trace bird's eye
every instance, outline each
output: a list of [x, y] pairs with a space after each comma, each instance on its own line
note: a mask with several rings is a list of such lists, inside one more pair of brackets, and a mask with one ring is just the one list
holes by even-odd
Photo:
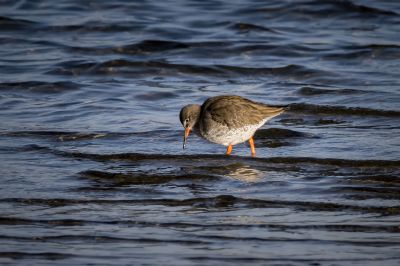
[[188, 123], [189, 122], [189, 118], [185, 119], [185, 122]]

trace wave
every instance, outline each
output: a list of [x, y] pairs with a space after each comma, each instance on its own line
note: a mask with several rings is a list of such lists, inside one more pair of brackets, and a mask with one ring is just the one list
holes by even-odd
[[262, 128], [258, 130], [257, 130], [255, 134], [256, 139], [261, 138], [285, 138], [283, 139], [292, 138], [305, 138], [312, 137], [311, 134], [293, 130], [281, 128]]
[[12, 82], [0, 83], [0, 90], [17, 90], [38, 93], [60, 93], [78, 89], [82, 86], [74, 82], [66, 81], [54, 82], [32, 81], [27, 81], [25, 82]]
[[20, 19], [12, 18], [4, 16], [0, 16], [0, 29], [4, 31], [17, 30], [25, 29], [29, 29], [37, 25], [37, 23], [33, 21], [24, 19]]
[[[389, 200], [400, 200], [400, 188], [379, 187], [356, 186], [352, 185], [353, 186], [348, 186], [332, 187], [331, 190], [345, 195], [345, 198], [356, 200], [366, 200], [370, 199]], [[397, 183], [391, 183], [395, 185]]]
[[[214, 197], [199, 197], [180, 200], [181, 199], [170, 199], [166, 198], [160, 199], [143, 199], [121, 200], [61, 200], [64, 204], [68, 201], [68, 205], [75, 204], [113, 204], [148, 205], [160, 205], [169, 207], [190, 206], [210, 209], [215, 208], [227, 208], [238, 207], [246, 209], [253, 208], [289, 208], [304, 211], [323, 211], [332, 212], [348, 210], [356, 212], [367, 213], [378, 213], [384, 215], [400, 215], [400, 206], [364, 206], [343, 204], [328, 202], [294, 201], [256, 199], [236, 197], [231, 195], [219, 195]], [[12, 199], [1, 199], [0, 202], [20, 201], [21, 203], [26, 202], [26, 204], [35, 204], [53, 206], [56, 200], [40, 199]], [[0, 223], [8, 222], [9, 223], [16, 218], [1, 218]], [[74, 221], [64, 220], [64, 223], [74, 223]]]
[[242, 14], [262, 13], [273, 14], [276, 16], [280, 15], [288, 17], [298, 17], [299, 15], [303, 17], [324, 18], [351, 16], [355, 16], [370, 19], [376, 17], [394, 17], [400, 15], [393, 10], [389, 10], [365, 5], [356, 4], [350, 1], [346, 0], [308, 1], [303, 1], [297, 2], [295, 6], [287, 4], [284, 4], [276, 7], [248, 8], [240, 9], [236, 11], [237, 15]]
[[0, 234], [0, 239], [4, 239], [22, 241], [39, 241], [61, 241], [65, 242], [74, 241], [90, 242], [103, 243], [110, 243], [114, 242], [123, 243], [137, 242], [142, 243], [171, 243], [189, 245], [206, 244], [210, 241], [194, 240], [168, 239], [154, 238], [143, 238], [121, 237], [116, 237], [104, 235], [97, 235], [66, 235], [44, 236], [35, 237], [13, 236], [1, 236]]
[[[398, 58], [399, 51], [399, 46], [395, 44], [378, 44], [356, 45], [349, 46], [345, 45], [338, 47], [338, 50], [326, 47], [320, 47], [304, 44], [282, 44], [250, 43], [236, 43], [231, 41], [213, 42], [209, 41], [197, 42], [181, 42], [164, 39], [146, 39], [135, 43], [117, 46], [106, 47], [100, 46], [91, 47], [65, 46], [62, 48], [76, 52], [87, 54], [115, 54], [138, 55], [150, 55], [154, 53], [160, 53], [178, 50], [180, 52], [202, 57], [224, 56], [229, 57], [244, 53], [258, 53], [286, 57], [301, 57], [315, 55], [316, 53], [320, 54], [321, 58], [329, 60], [340, 59], [347, 60], [351, 59], [376, 58], [389, 60]], [[250, 24], [238, 23], [233, 27], [245, 30], [254, 30], [255, 27], [257, 30], [272, 31], [267, 28]], [[57, 48], [63, 45], [57, 43]], [[29, 40], [20, 40], [24, 42], [29, 42]]]
[[395, 44], [368, 44], [366, 45], [355, 45], [351, 46], [347, 45], [341, 47], [340, 52], [336, 51], [327, 52], [321, 55], [322, 58], [328, 60], [343, 60], [347, 61], [353, 59], [362, 60], [366, 59], [383, 60], [397, 60], [400, 56], [400, 46]]
[[243, 237], [233, 236], [209, 235], [203, 237], [199, 236], [197, 238], [206, 238], [203, 240], [171, 239], [149, 238], [117, 237], [95, 234], [97, 235], [61, 235], [32, 237], [16, 236], [0, 236], [0, 239], [14, 240], [19, 241], [61, 241], [65, 242], [76, 241], [102, 243], [129, 243], [133, 242], [146, 243], [157, 243], [161, 244], [166, 243], [170, 243], [188, 245], [199, 245], [210, 244], [211, 240], [246, 241], [273, 242], [311, 242], [322, 243], [345, 244], [360, 246], [371, 246], [382, 247], [399, 245], [400, 242], [388, 241], [378, 241], [374, 240], [368, 241], [342, 240], [326, 240], [311, 238], [293, 238], [271, 237], [267, 238], [261, 237], [253, 237], [241, 236]]
[[367, 91], [358, 90], [352, 89], [324, 89], [307, 86], [300, 88], [298, 91], [299, 94], [306, 96], [320, 95], [333, 94], [337, 94], [341, 95], [361, 93], [367, 93]]
[[[379, 232], [384, 233], [400, 233], [400, 228], [395, 224], [371, 224], [367, 225], [363, 224], [330, 224], [304, 224], [282, 223], [278, 224], [272, 223], [216, 223], [209, 223], [205, 224], [201, 223], [185, 222], [167, 222], [157, 221], [153, 222], [149, 221], [125, 220], [120, 219], [116, 220], [106, 220], [60, 219], [36, 219], [13, 217], [0, 217], [0, 225], [24, 225], [39, 224], [50, 225], [54, 227], [61, 226], [82, 226], [88, 224], [109, 224], [113, 225], [117, 224], [126, 225], [130, 225], [138, 227], [146, 227], [177, 228], [212, 228], [218, 230], [232, 230], [252, 228], [256, 228], [278, 230], [286, 231], [297, 230], [314, 230], [340, 232], [371, 232], [375, 233]], [[33, 205], [39, 204], [42, 205], [42, 203], [35, 203], [35, 199], [9, 199], [1, 200], [0, 198], [0, 202], [15, 202], [25, 204], [30, 204], [31, 201]], [[79, 204], [91, 204], [94, 202], [90, 201], [83, 201]], [[113, 202], [116, 204], [120, 203], [117, 199]], [[52, 201], [52, 199], [48, 199], [48, 201]]]
[[177, 98], [178, 96], [178, 95], [172, 92], [159, 92], [155, 91], [153, 92], [149, 92], [142, 94], [136, 95], [135, 98], [141, 100], [148, 101], [152, 101], [163, 100], [167, 98]]
[[0, 258], [12, 258], [13, 260], [32, 259], [36, 259], [40, 258], [53, 261], [56, 260], [63, 260], [71, 257], [75, 257], [75, 255], [71, 254], [60, 253], [50, 252], [21, 252], [12, 251], [8, 252], [0, 252]]
[[145, 40], [141, 42], [138, 42], [140, 43], [130, 45], [122, 46], [112, 49], [116, 52], [126, 54], [138, 54], [156, 52], [160, 52], [170, 50], [182, 49], [186, 49], [190, 47], [190, 45], [186, 43], [173, 41], [157, 40]]
[[307, 133], [287, 129], [279, 128], [263, 128], [258, 130], [257, 130], [254, 136], [256, 140], [256, 145], [259, 147], [277, 148], [287, 146], [292, 146], [296, 145], [296, 140], [302, 139], [317, 138], [317, 136]]
[[[101, 138], [114, 139], [124, 138], [134, 136], [141, 136], [143, 137], [157, 135], [164, 135], [169, 133], [172, 131], [164, 130], [160, 130], [137, 132], [85, 132], [63, 131], [32, 131], [14, 131], [4, 132], [0, 133], [0, 135], [11, 137], [34, 138], [40, 138], [61, 141], [76, 141]], [[32, 150], [45, 148], [35, 145], [24, 146], [26, 150]]]
[[[47, 74], [62, 75], [134, 75], [159, 75], [163, 76], [168, 75], [180, 75], [184, 74], [191, 75], [198, 75], [219, 77], [262, 76], [280, 76], [301, 79], [309, 79], [329, 74], [323, 70], [309, 69], [300, 65], [293, 64], [281, 67], [263, 67], [259, 68], [251, 67], [245, 67], [229, 65], [201, 65], [179, 64], [171, 63], [164, 61], [131, 61], [124, 59], [116, 59], [98, 63], [89, 62], [83, 63], [82, 62], [70, 61], [62, 63], [54, 70], [48, 71]], [[329, 75], [332, 76], [331, 72]]]
[[101, 32], [108, 33], [132, 31], [136, 31], [143, 30], [144, 26], [143, 26], [138, 22], [133, 22], [121, 21], [118, 23], [109, 23], [102, 21], [90, 21], [82, 24], [66, 25], [49, 26], [42, 29], [43, 31], [60, 32], [64, 31], [65, 32]]
[[385, 186], [390, 187], [400, 187], [400, 179], [398, 176], [394, 175], [381, 175], [383, 174], [375, 175], [370, 174], [368, 175], [359, 177], [357, 176], [353, 176], [349, 179], [346, 180], [346, 183], [353, 184], [360, 184], [371, 185], [378, 184], [383, 187]]
[[322, 4], [320, 5], [328, 4], [326, 11], [325, 13], [324, 10], [318, 10], [318, 12], [320, 12], [324, 14], [335, 12], [339, 13], [342, 12], [349, 12], [362, 14], [375, 15], [376, 15], [399, 16], [397, 15], [399, 14], [392, 10], [387, 10], [369, 6], [356, 4], [350, 1], [344, 0], [337, 1], [335, 0], [331, 0], [327, 1], [321, 2], [316, 1], [312, 1], [312, 6], [320, 4]]
[[78, 47], [80, 46], [64, 47], [69, 51], [87, 54], [116, 54], [139, 55], [151, 55], [157, 53], [162, 53], [172, 51], [178, 51], [181, 53], [186, 53], [196, 57], [201, 57], [214, 58], [214, 56], [222, 57], [223, 56], [227, 57], [234, 56], [245, 53], [253, 53], [286, 57], [300, 57], [318, 52], [331, 51], [330, 49], [312, 46], [305, 44], [267, 44], [263, 42], [247, 43], [227, 41], [214, 42], [210, 41], [186, 42], [180, 42], [160, 39], [147, 39], [139, 42], [119, 46], [103, 47]]
[[278, 33], [277, 31], [266, 27], [254, 24], [248, 23], [235, 23], [235, 24], [231, 26], [231, 28], [237, 31], [241, 32], [258, 31], [274, 33]]
[[371, 116], [398, 117], [400, 117], [400, 111], [392, 110], [383, 110], [366, 108], [358, 107], [331, 106], [323, 105], [318, 105], [302, 103], [294, 103], [289, 105], [289, 110], [293, 112], [299, 112], [317, 114], [343, 115]]
[[[51, 47], [64, 48], [68, 47], [67, 45], [59, 43], [54, 41], [47, 40], [41, 39], [43, 40], [33, 40], [25, 38], [22, 38], [14, 36], [1, 36], [0, 39], [0, 44], [23, 44], [21, 43], [32, 45], [42, 46], [47, 47]], [[9, 61], [5, 58], [2, 59], [7, 62], [7, 61]], [[11, 62], [15, 62], [15, 60], [9, 60]]]
[[91, 153], [73, 152], [57, 150], [48, 147], [36, 145], [28, 145], [23, 147], [25, 151], [42, 151], [65, 157], [78, 158], [103, 161], [126, 160], [130, 161], [155, 160], [171, 160], [194, 161], [198, 160], [203, 161], [214, 161], [218, 160], [232, 163], [237, 162], [259, 162], [267, 164], [285, 164], [289, 165], [304, 164], [326, 165], [346, 167], [372, 167], [393, 168], [400, 167], [400, 160], [357, 160], [328, 158], [304, 157], [279, 157], [257, 158], [253, 158], [231, 155], [233, 156], [227, 157], [224, 155], [211, 154], [189, 155], [163, 154], [128, 153], [100, 154]]
[[74, 52], [104, 54], [113, 53], [117, 54], [138, 55], [148, 55], [152, 53], [156, 53], [168, 51], [170, 50], [187, 49], [191, 47], [190, 43], [179, 42], [166, 40], [144, 40], [139, 42], [131, 44], [123, 45], [115, 47], [78, 47], [76, 46], [68, 48]]
[[187, 180], [204, 180], [217, 179], [217, 177], [212, 175], [198, 174], [159, 174], [135, 173], [116, 173], [94, 170], [88, 170], [80, 173], [80, 175], [84, 177], [89, 179], [96, 180], [104, 182], [112, 182], [113, 184], [124, 185], [134, 185], [157, 184], [168, 183], [172, 181]]

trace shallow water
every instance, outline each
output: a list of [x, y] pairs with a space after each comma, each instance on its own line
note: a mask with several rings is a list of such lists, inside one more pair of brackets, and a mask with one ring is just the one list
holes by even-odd
[[[400, 261], [400, 39], [399, 35], [400, 5], [397, 1], [161, 1], [128, 2], [123, 1], [4, 1], [0, 3], [0, 225], [0, 264], [158, 264], [181, 265], [193, 264], [360, 265], [398, 265]], [[222, 94], [235, 94], [273, 105], [289, 105], [288, 111], [272, 120], [255, 134], [257, 158], [250, 158], [247, 144], [236, 145], [230, 158], [224, 156], [225, 147], [205, 142], [193, 134], [188, 141], [188, 149], [182, 150], [182, 130], [178, 117], [179, 109], [187, 103], [201, 103], [208, 97]]]

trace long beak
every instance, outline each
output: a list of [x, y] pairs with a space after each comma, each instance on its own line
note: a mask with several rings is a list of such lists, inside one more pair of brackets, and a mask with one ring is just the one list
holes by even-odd
[[185, 149], [186, 145], [186, 142], [190, 132], [190, 128], [188, 127], [186, 127], [184, 133], [183, 145], [183, 149]]

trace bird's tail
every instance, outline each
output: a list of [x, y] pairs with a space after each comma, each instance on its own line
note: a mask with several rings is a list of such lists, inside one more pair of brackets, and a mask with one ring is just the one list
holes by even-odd
[[265, 107], [268, 107], [264, 109], [264, 114], [272, 118], [279, 115], [287, 110], [287, 107], [283, 106], [269, 106], [271, 105]]

